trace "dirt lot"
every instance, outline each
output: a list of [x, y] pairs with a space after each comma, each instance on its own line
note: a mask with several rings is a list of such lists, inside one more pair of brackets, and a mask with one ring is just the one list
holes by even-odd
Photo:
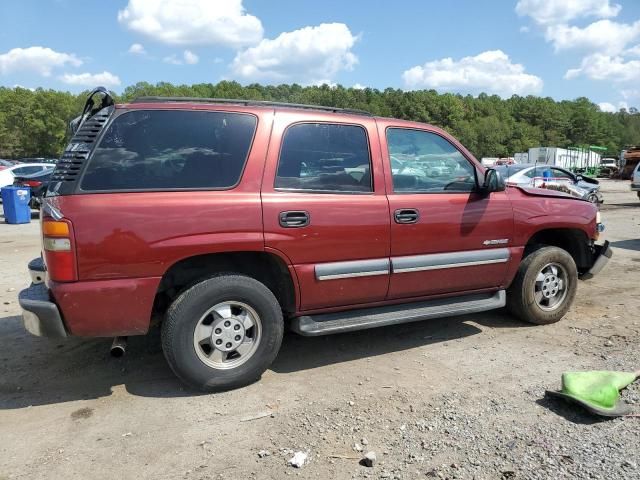
[[[0, 225], [0, 478], [107, 478], [264, 479], [297, 476], [301, 478], [604, 478], [640, 478], [640, 417], [601, 421], [559, 401], [544, 398], [544, 390], [558, 388], [561, 372], [576, 369], [634, 370], [640, 367], [640, 287], [640, 203], [627, 182], [604, 181], [602, 187], [606, 203], [602, 209], [607, 229], [605, 236], [615, 247], [614, 257], [600, 277], [580, 284], [576, 305], [561, 323], [543, 327], [526, 326], [500, 311], [319, 338], [304, 338], [288, 333], [277, 361], [258, 383], [244, 389], [208, 396], [188, 391], [176, 380], [163, 358], [157, 333], [131, 339], [126, 357], [112, 360], [109, 355], [110, 339], [56, 341], [32, 337], [22, 329], [16, 292], [29, 283], [25, 264], [39, 253], [38, 222], [21, 226]], [[374, 468], [359, 465], [357, 446], [378, 455]], [[625, 390], [624, 397], [640, 414], [640, 384]], [[308, 452], [308, 463], [298, 470], [286, 464], [296, 451]]]

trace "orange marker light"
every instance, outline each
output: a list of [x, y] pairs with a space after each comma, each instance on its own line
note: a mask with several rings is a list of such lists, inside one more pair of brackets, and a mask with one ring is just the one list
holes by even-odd
[[44, 235], [57, 236], [69, 236], [69, 228], [68, 224], [64, 222], [50, 221], [44, 221], [42, 224], [42, 231]]

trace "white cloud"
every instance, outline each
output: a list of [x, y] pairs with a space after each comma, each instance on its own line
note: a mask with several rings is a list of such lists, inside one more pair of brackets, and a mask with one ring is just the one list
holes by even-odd
[[168, 56], [163, 58], [163, 61], [170, 64], [177, 65], [189, 64], [190, 65], [197, 64], [199, 61], [199, 56], [189, 50], [185, 50], [181, 57], [175, 54]]
[[36, 73], [46, 77], [50, 76], [54, 68], [62, 67], [68, 65], [76, 67], [81, 65], [82, 61], [72, 54], [57, 52], [49, 48], [38, 46], [24, 48], [15, 48], [3, 54], [0, 54], [0, 74], [7, 74], [19, 71], [27, 71]]
[[353, 85], [352, 88], [358, 90], [363, 90], [367, 88], [366, 86], [359, 83], [357, 83]]
[[618, 101], [617, 106], [609, 102], [603, 102], [598, 104], [601, 111], [609, 113], [615, 113], [623, 109], [628, 111], [630, 107], [628, 103], [624, 101]]
[[626, 55], [636, 57], [640, 57], [640, 44], [639, 44], [632, 47], [623, 52]]
[[598, 105], [601, 111], [611, 113], [616, 113], [618, 109], [612, 104], [608, 102], [602, 102], [598, 104]]
[[119, 86], [121, 83], [119, 77], [107, 71], [103, 71], [102, 73], [90, 74], [92, 73], [70, 74], [65, 74], [60, 77], [60, 80], [65, 83], [70, 85], [86, 87], [94, 87], [98, 86], [111, 87]]
[[352, 49], [357, 39], [344, 23], [332, 23], [306, 27], [290, 32], [284, 32], [274, 39], [264, 39], [257, 45], [237, 54], [231, 65], [232, 71], [241, 78], [254, 80], [295, 81], [306, 84], [330, 84], [333, 77], [342, 70], [351, 70], [358, 60]]
[[181, 65], [182, 61], [176, 54], [172, 54], [163, 58], [163, 62], [175, 65]]
[[566, 25], [555, 25], [547, 27], [545, 33], [545, 38], [554, 45], [556, 51], [575, 49], [579, 49], [602, 52], [612, 55], [618, 54], [623, 51], [626, 45], [640, 37], [640, 20], [630, 24], [619, 23], [608, 20], [601, 20], [591, 24], [584, 28]]
[[185, 50], [183, 53], [184, 62], [191, 65], [196, 64], [199, 62], [199, 56], [189, 50]]
[[156, 41], [171, 45], [183, 46], [190, 45], [221, 45], [235, 48], [258, 43], [263, 37], [263, 29], [260, 19], [246, 13], [241, 0], [129, 0], [127, 6], [118, 12], [118, 21], [130, 30], [144, 35]]
[[448, 58], [428, 62], [421, 66], [416, 66], [404, 72], [403, 77], [406, 86], [412, 89], [435, 89], [477, 94], [482, 92], [493, 93], [506, 97], [515, 94], [523, 95], [540, 93], [543, 86], [543, 80], [535, 75], [527, 74], [523, 65], [511, 63], [510, 57], [500, 50], [482, 52], [475, 56], [464, 57], [458, 61]]
[[620, 93], [625, 100], [636, 99], [640, 99], [640, 89], [622, 89]]
[[580, 17], [610, 18], [617, 16], [622, 7], [618, 4], [612, 4], [610, 0], [519, 0], [516, 6], [516, 13], [521, 16], [529, 16], [535, 21], [540, 24], [547, 24], [564, 23]]
[[128, 53], [136, 55], [144, 55], [147, 53], [143, 45], [139, 43], [134, 43], [129, 47], [128, 52]]
[[640, 78], [640, 60], [625, 61], [621, 56], [612, 56], [596, 53], [583, 58], [580, 68], [571, 69], [566, 72], [565, 79], [572, 79], [580, 76], [584, 76], [593, 80], [605, 80], [618, 83], [629, 82], [637, 82]]

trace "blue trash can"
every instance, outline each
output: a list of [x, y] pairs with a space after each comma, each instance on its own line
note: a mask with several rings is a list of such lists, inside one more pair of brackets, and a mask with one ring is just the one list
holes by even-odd
[[5, 218], [5, 222], [11, 224], [15, 224], [30, 223], [31, 219], [30, 200], [31, 196], [30, 187], [25, 187], [8, 186], [2, 188], [1, 193]]

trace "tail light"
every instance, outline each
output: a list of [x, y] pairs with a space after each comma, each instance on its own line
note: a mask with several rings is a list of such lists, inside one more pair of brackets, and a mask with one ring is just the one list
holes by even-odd
[[22, 182], [23, 186], [28, 186], [33, 188], [34, 187], [38, 187], [42, 185], [42, 182], [40, 181], [34, 180], [30, 180], [28, 181], [24, 181]]
[[72, 226], [71, 222], [65, 219], [59, 220], [54, 220], [50, 218], [44, 218], [42, 222], [43, 247], [46, 267], [50, 279], [54, 281], [63, 282], [77, 281], [76, 259], [74, 247]]

